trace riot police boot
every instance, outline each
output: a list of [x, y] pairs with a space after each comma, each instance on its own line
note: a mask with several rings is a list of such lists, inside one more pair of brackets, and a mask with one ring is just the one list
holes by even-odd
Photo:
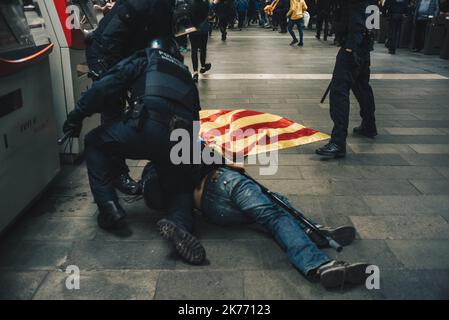
[[367, 137], [373, 139], [378, 134], [377, 131], [376, 127], [370, 128], [367, 127], [362, 124], [363, 125], [358, 126], [353, 129], [353, 133], [359, 135]]
[[123, 220], [126, 216], [126, 212], [124, 210], [118, 202], [119, 201], [109, 201], [98, 205], [99, 211], [97, 218], [98, 225], [103, 229], [115, 229], [121, 227]]
[[206, 257], [206, 253], [204, 248], [201, 244], [197, 238], [172, 221], [165, 219], [160, 219], [157, 224], [159, 228], [160, 235], [166, 240], [171, 241], [174, 245], [176, 250], [185, 261], [192, 264], [198, 265], [203, 263]]
[[[342, 246], [346, 246], [350, 244], [354, 241], [356, 232], [354, 226], [342, 226], [334, 228], [317, 225], [320, 231], [325, 235], [331, 238], [337, 242]], [[309, 228], [308, 227], [305, 231], [311, 240], [320, 248], [328, 248], [329, 246], [328, 241]]]
[[346, 152], [345, 148], [340, 146], [333, 142], [330, 142], [324, 146], [315, 150], [316, 154], [323, 156], [336, 158], [345, 157], [346, 153]]
[[113, 183], [115, 188], [121, 192], [127, 195], [137, 195], [140, 191], [140, 187], [139, 183], [134, 180], [130, 177], [128, 173], [123, 173], [118, 176], [118, 177], [114, 179]]

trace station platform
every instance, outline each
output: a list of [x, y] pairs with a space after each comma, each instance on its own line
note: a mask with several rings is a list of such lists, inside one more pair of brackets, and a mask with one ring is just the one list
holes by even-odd
[[[384, 45], [376, 44], [372, 57], [372, 84], [376, 100], [376, 113], [379, 136], [372, 140], [349, 135], [347, 158], [325, 161], [313, 152], [321, 143], [315, 143], [280, 151], [278, 173], [273, 176], [259, 176], [257, 167], [251, 165], [247, 170], [271, 189], [285, 194], [307, 215], [320, 223], [333, 226], [349, 223], [357, 228], [357, 240], [338, 254], [331, 249], [325, 250], [332, 258], [351, 261], [366, 261], [380, 267], [380, 289], [369, 290], [363, 287], [328, 290], [307, 280], [289, 264], [286, 256], [269, 235], [254, 227], [219, 228], [197, 217], [196, 231], [207, 251], [208, 265], [190, 266], [181, 261], [171, 247], [159, 237], [155, 222], [165, 214], [148, 210], [142, 201], [123, 203], [128, 215], [129, 234], [113, 235], [98, 229], [96, 222], [96, 208], [89, 190], [85, 164], [63, 166], [61, 172], [42, 196], [0, 239], [0, 299], [440, 299], [449, 297], [449, 61], [399, 49], [396, 55], [389, 55]], [[241, 31], [229, 31], [227, 42], [221, 42], [219, 33], [215, 29], [208, 45], [208, 60], [213, 64], [208, 76], [200, 77], [198, 86], [203, 109], [251, 109], [283, 116], [309, 127], [328, 133], [332, 130], [328, 102], [320, 104], [321, 97], [328, 84], [338, 49], [329, 42], [317, 41], [311, 31], [305, 31], [305, 47], [290, 46], [290, 35], [252, 27]], [[66, 267], [75, 264], [81, 271], [80, 290], [68, 290], [65, 285]], [[359, 124], [358, 105], [352, 96], [349, 132]], [[146, 161], [128, 161], [133, 178], [138, 178]], [[185, 60], [190, 67], [190, 53]]]

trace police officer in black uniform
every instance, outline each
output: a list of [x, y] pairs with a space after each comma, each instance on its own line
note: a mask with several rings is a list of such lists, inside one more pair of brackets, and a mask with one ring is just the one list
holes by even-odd
[[374, 139], [377, 134], [375, 119], [375, 105], [373, 92], [369, 83], [370, 77], [370, 53], [373, 49], [373, 36], [366, 26], [367, 17], [366, 8], [377, 2], [370, 0], [344, 0], [335, 14], [339, 16], [334, 27], [337, 37], [341, 43], [341, 47], [337, 55], [330, 88], [330, 114], [334, 124], [330, 142], [316, 151], [318, 155], [333, 157], [344, 157], [346, 153], [346, 140], [349, 120], [350, 90], [352, 90], [360, 106], [360, 113], [362, 120], [361, 125], [353, 129], [353, 133]]
[[[100, 79], [103, 74], [123, 59], [128, 57], [138, 50], [145, 48], [149, 40], [155, 37], [169, 37], [175, 32], [173, 22], [182, 20], [179, 16], [186, 12], [201, 11], [201, 5], [205, 0], [188, 0], [181, 3], [177, 0], [118, 0], [112, 8], [100, 22], [97, 28], [86, 37], [86, 61], [94, 79]], [[123, 158], [114, 159], [115, 175], [114, 184], [116, 188], [127, 194], [134, 194], [138, 192], [139, 186], [128, 174], [129, 170]], [[123, 116], [125, 105], [126, 92], [121, 96], [115, 96], [107, 103], [109, 107], [102, 111], [101, 119], [103, 124], [111, 123]], [[198, 21], [198, 15], [192, 15], [190, 21], [193, 26], [199, 25], [203, 21]], [[175, 20], [173, 15], [178, 15]]]
[[114, 165], [112, 157], [117, 156], [124, 158], [151, 160], [163, 174], [164, 191], [169, 199], [168, 217], [159, 226], [162, 235], [168, 240], [172, 240], [181, 256], [189, 262], [196, 264], [201, 263], [205, 257], [204, 249], [196, 238], [191, 233], [193, 227], [192, 214], [193, 205], [192, 192], [194, 184], [193, 165], [174, 165], [170, 158], [171, 143], [170, 134], [174, 129], [181, 128], [189, 130], [191, 141], [183, 141], [192, 144], [197, 141], [198, 133], [193, 131], [193, 121], [199, 121], [200, 102], [197, 89], [186, 66], [181, 62], [183, 58], [175, 41], [171, 38], [155, 38], [149, 47], [123, 60], [104, 74], [102, 78], [94, 83], [80, 98], [75, 108], [68, 116], [63, 128], [63, 132], [72, 132], [72, 136], [77, 136], [81, 129], [83, 119], [95, 113], [99, 113], [108, 108], [107, 102], [129, 90], [131, 94], [131, 106], [124, 118], [107, 125], [100, 125], [85, 136], [85, 157], [91, 190], [99, 210], [97, 221], [101, 228], [113, 231], [123, 227], [126, 214], [119, 202], [113, 185], [114, 173]]
[[395, 54], [398, 44], [400, 36], [402, 23], [404, 17], [408, 10], [409, 0], [386, 0], [383, 7], [383, 12], [389, 20], [388, 29], [388, 38], [387, 45], [390, 54]]

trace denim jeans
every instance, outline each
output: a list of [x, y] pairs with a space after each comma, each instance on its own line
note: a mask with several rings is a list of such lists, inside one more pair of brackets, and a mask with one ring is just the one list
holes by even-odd
[[293, 30], [293, 27], [296, 25], [298, 29], [300, 38], [298, 42], [303, 43], [303, 29], [302, 31], [303, 18], [296, 20], [288, 20], [288, 24], [287, 29], [291, 36], [292, 36], [293, 40], [297, 40], [296, 36]]
[[258, 223], [267, 229], [274, 237], [277, 242], [287, 254], [290, 262], [305, 275], [330, 260], [310, 239], [299, 222], [264, 193], [258, 185], [238, 172], [227, 168], [221, 168], [209, 176], [205, 184], [201, 202], [201, 210], [204, 216], [213, 223], [224, 225]]

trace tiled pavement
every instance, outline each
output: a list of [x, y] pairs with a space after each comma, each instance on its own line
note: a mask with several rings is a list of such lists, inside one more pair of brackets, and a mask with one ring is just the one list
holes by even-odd
[[[282, 251], [268, 236], [258, 229], [242, 227], [226, 229], [207, 224], [199, 218], [197, 231], [206, 248], [210, 265], [198, 267], [188, 266], [177, 258], [170, 247], [159, 238], [154, 224], [163, 214], [147, 210], [142, 202], [126, 205], [129, 215], [130, 234], [111, 235], [96, 228], [95, 208], [90, 194], [84, 165], [66, 166], [39, 202], [0, 240], [0, 298], [39, 299], [196, 299], [234, 299], [238, 298], [259, 299], [338, 299], [449, 298], [449, 80], [409, 80], [372, 80], [376, 98], [379, 135], [374, 141], [349, 136], [348, 158], [334, 161], [323, 161], [313, 153], [317, 143], [281, 152], [278, 173], [274, 176], [259, 177], [268, 187], [289, 195], [295, 205], [317, 221], [332, 225], [351, 223], [358, 229], [357, 240], [340, 254], [327, 250], [332, 257], [353, 261], [366, 260], [379, 266], [381, 271], [381, 290], [368, 290], [363, 287], [346, 290], [326, 291], [317, 284], [310, 283], [291, 267]], [[221, 43], [216, 31], [209, 44], [209, 58], [213, 65], [211, 74], [330, 74], [337, 48], [311, 38], [313, 33], [306, 32], [305, 48], [289, 47], [289, 38], [270, 31], [253, 28], [242, 32], [230, 32], [227, 43]], [[203, 108], [248, 108], [278, 114], [328, 133], [331, 128], [327, 104], [318, 104], [328, 80], [199, 80]], [[372, 73], [377, 74], [394, 73], [409, 74], [432, 73], [449, 77], [449, 61], [400, 50], [396, 56], [387, 55], [383, 45], [377, 45], [372, 57]], [[81, 289], [70, 291], [64, 288], [67, 265], [77, 265], [81, 270]], [[350, 118], [350, 128], [359, 124], [358, 107], [354, 103]], [[144, 162], [129, 161], [134, 176], [138, 177]], [[257, 168], [250, 166], [249, 171], [257, 176]]]

